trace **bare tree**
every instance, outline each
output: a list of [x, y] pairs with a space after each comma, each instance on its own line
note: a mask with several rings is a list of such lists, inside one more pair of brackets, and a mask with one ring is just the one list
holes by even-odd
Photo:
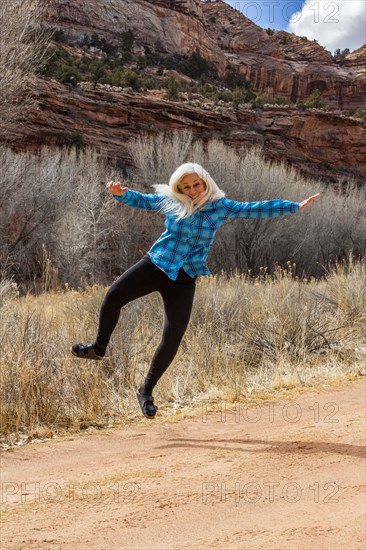
[[3, 0], [0, 7], [0, 128], [3, 136], [11, 126], [17, 115], [24, 112], [25, 108], [30, 105], [31, 101], [29, 91], [31, 77], [36, 74], [38, 69], [42, 65], [51, 36], [51, 31], [47, 31], [39, 24], [47, 7], [47, 3], [36, 0]]
[[160, 133], [154, 136], [149, 136], [144, 134], [130, 141], [129, 146], [129, 151], [135, 166], [133, 174], [138, 183], [147, 189], [156, 183], [167, 183], [171, 175], [178, 165], [186, 161], [189, 149], [193, 140], [193, 136], [191, 132], [183, 130], [179, 132], [174, 132]]
[[[108, 283], [144, 255], [163, 229], [163, 216], [156, 212], [147, 212], [129, 208], [114, 200], [104, 187], [107, 181], [122, 178], [115, 165], [90, 149], [83, 151], [60, 149], [50, 151], [45, 148], [36, 155], [29, 153], [18, 154], [3, 145], [0, 149], [0, 167], [3, 175], [0, 190], [0, 275], [23, 284], [24, 288], [50, 289], [60, 282], [75, 287], [82, 283]], [[365, 190], [350, 187], [346, 193], [305, 180], [283, 166], [268, 163], [254, 151], [244, 151], [240, 155], [225, 144], [214, 142], [204, 143], [196, 140], [186, 151], [177, 147], [175, 152], [172, 141], [161, 135], [154, 145], [149, 140], [137, 142], [134, 157], [140, 159], [126, 184], [138, 190], [151, 192], [150, 184], [164, 182], [179, 163], [189, 159], [205, 165], [229, 198], [246, 201], [279, 198], [299, 200], [315, 191], [321, 191], [321, 200], [303, 213], [278, 219], [264, 220], [234, 220], [226, 222], [218, 232], [209, 259], [209, 266], [214, 273], [237, 271], [250, 273], [254, 276], [276, 272], [276, 266], [291, 267], [291, 271], [300, 277], [323, 276], [336, 261], [366, 256], [366, 219], [364, 215], [366, 200]], [[156, 163], [153, 153], [160, 147], [160, 156]]]

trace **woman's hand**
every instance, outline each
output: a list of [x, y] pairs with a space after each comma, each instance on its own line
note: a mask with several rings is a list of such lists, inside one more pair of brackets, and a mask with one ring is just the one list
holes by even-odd
[[307, 207], [310, 203], [317, 199], [320, 195], [320, 193], [318, 193], [310, 197], [299, 203], [299, 211], [301, 211]]
[[121, 182], [119, 182], [109, 181], [106, 186], [107, 188], [113, 195], [118, 196], [119, 196], [125, 193], [128, 189], [128, 187], [124, 186], [122, 186]]

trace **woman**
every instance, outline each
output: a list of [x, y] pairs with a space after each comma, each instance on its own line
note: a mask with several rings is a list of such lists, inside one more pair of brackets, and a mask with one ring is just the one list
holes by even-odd
[[156, 194], [144, 194], [131, 190], [117, 182], [112, 181], [107, 184], [108, 189], [116, 199], [134, 208], [162, 211], [165, 216], [165, 231], [152, 246], [145, 257], [127, 271], [112, 284], [105, 297], [101, 308], [98, 333], [95, 342], [89, 345], [75, 344], [72, 348], [72, 353], [79, 358], [99, 360], [103, 359], [112, 333], [118, 321], [121, 308], [129, 302], [154, 291], [159, 291], [164, 301], [165, 317], [162, 339], [152, 359], [151, 365], [144, 382], [137, 392], [138, 401], [143, 414], [149, 418], [153, 418], [157, 411], [152, 394], [155, 385], [173, 360], [187, 327], [190, 317], [195, 289], [195, 277], [210, 274], [205, 262], [216, 232], [223, 222], [231, 218], [269, 218], [281, 216], [302, 210], [320, 195], [315, 195], [299, 203], [279, 200], [245, 203], [227, 199], [207, 171], [198, 164], [187, 163], [180, 166], [172, 175], [168, 185], [155, 185]]

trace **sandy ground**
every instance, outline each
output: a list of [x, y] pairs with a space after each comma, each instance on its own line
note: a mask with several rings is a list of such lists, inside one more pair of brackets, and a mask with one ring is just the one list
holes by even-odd
[[365, 545], [365, 381], [358, 381], [336, 388], [330, 387], [251, 406], [223, 406], [213, 413], [208, 403], [194, 417], [175, 419], [165, 417], [151, 421], [143, 418], [138, 424], [124, 428], [58, 439], [5, 452], [1, 456], [2, 524], [0, 549], [68, 549], [79, 550], [146, 549], [292, 549], [365, 550]]

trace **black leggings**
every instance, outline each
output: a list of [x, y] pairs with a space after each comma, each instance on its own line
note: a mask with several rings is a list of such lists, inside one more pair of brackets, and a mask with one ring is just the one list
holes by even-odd
[[149, 257], [145, 257], [129, 269], [112, 284], [103, 301], [100, 314], [98, 334], [94, 346], [97, 353], [104, 354], [119, 318], [121, 308], [129, 302], [143, 296], [156, 291], [160, 292], [164, 302], [165, 316], [162, 339], [152, 359], [151, 365], [140, 391], [145, 394], [151, 395], [153, 389], [174, 358], [187, 327], [190, 318], [195, 290], [195, 278], [191, 278], [184, 270], [180, 269], [177, 280], [173, 281], [161, 270], [152, 263]]

